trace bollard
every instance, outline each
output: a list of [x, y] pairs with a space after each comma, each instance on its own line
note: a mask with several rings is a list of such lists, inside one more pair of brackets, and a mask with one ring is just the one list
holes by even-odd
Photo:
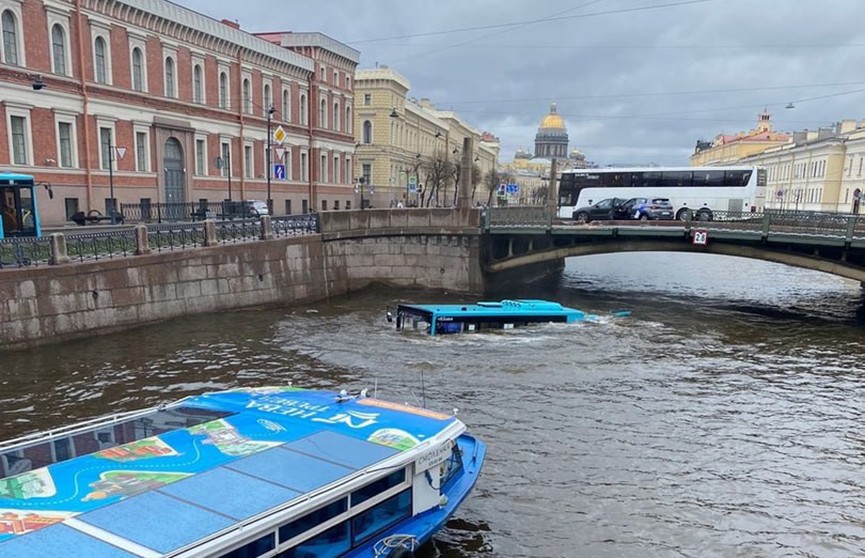
[[49, 262], [50, 265], [57, 265], [71, 262], [68, 256], [65, 235], [62, 233], [53, 233], [50, 235], [51, 255]]
[[136, 246], [135, 255], [143, 255], [150, 254], [151, 250], [149, 246], [149, 240], [147, 227], [143, 224], [139, 224], [135, 226]]
[[273, 240], [275, 237], [273, 230], [272, 224], [272, 220], [270, 215], [262, 215], [260, 218], [260, 240]]
[[204, 246], [216, 246], [218, 243], [216, 235], [215, 221], [211, 219], [207, 219], [203, 222], [204, 226], [205, 237], [204, 242]]

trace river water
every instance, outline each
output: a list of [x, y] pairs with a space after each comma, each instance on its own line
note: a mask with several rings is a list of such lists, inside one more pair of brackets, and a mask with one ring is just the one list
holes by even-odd
[[[553, 325], [478, 335], [428, 337], [387, 327], [383, 309], [400, 301], [475, 300], [447, 294], [373, 289], [341, 299], [302, 307], [244, 311], [189, 318], [97, 338], [2, 355], [0, 374], [0, 439], [111, 411], [134, 409], [205, 390], [290, 382], [300, 386], [376, 390], [379, 397], [457, 411], [472, 431], [488, 443], [487, 463], [474, 493], [421, 556], [540, 558], [579, 557], [772, 557], [789, 556], [844, 557], [865, 555], [865, 359], [863, 295], [858, 282], [769, 263], [705, 255], [641, 253], [571, 258], [560, 277], [500, 289], [485, 298], [544, 297], [602, 315], [599, 323]], [[619, 309], [632, 310], [629, 318], [602, 316]]]

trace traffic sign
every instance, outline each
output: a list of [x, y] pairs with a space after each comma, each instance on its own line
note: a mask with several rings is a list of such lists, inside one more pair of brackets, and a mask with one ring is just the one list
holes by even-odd
[[278, 125], [273, 132], [273, 138], [278, 144], [282, 145], [287, 137], [287, 134], [281, 125]]
[[284, 157], [286, 150], [284, 147], [276, 147], [275, 149], [275, 153], [277, 160], [282, 161]]
[[693, 234], [692, 245], [704, 246], [708, 244], [708, 231], [701, 229], [699, 230], [694, 230]]
[[409, 179], [408, 185], [409, 189], [409, 193], [413, 194], [417, 192], [417, 177], [415, 176], [410, 176]]
[[128, 148], [124, 147], [116, 146], [114, 148], [118, 159], [121, 160], [123, 159]]
[[278, 163], [273, 165], [273, 175], [274, 179], [279, 180], [286, 180], [286, 169], [285, 164]]

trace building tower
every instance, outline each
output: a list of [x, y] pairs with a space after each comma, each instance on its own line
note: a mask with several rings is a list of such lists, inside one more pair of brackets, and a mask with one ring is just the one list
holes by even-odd
[[542, 120], [535, 138], [535, 157], [550, 158], [554, 157], [563, 159], [567, 157], [569, 140], [566, 127], [563, 118], [557, 114], [556, 102], [551, 103], [550, 112]]

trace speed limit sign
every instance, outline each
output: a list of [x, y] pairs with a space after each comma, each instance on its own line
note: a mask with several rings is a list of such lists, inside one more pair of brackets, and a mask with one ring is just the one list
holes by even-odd
[[693, 231], [693, 235], [692, 244], [695, 245], [703, 246], [707, 245], [708, 239], [708, 230], [697, 230]]

